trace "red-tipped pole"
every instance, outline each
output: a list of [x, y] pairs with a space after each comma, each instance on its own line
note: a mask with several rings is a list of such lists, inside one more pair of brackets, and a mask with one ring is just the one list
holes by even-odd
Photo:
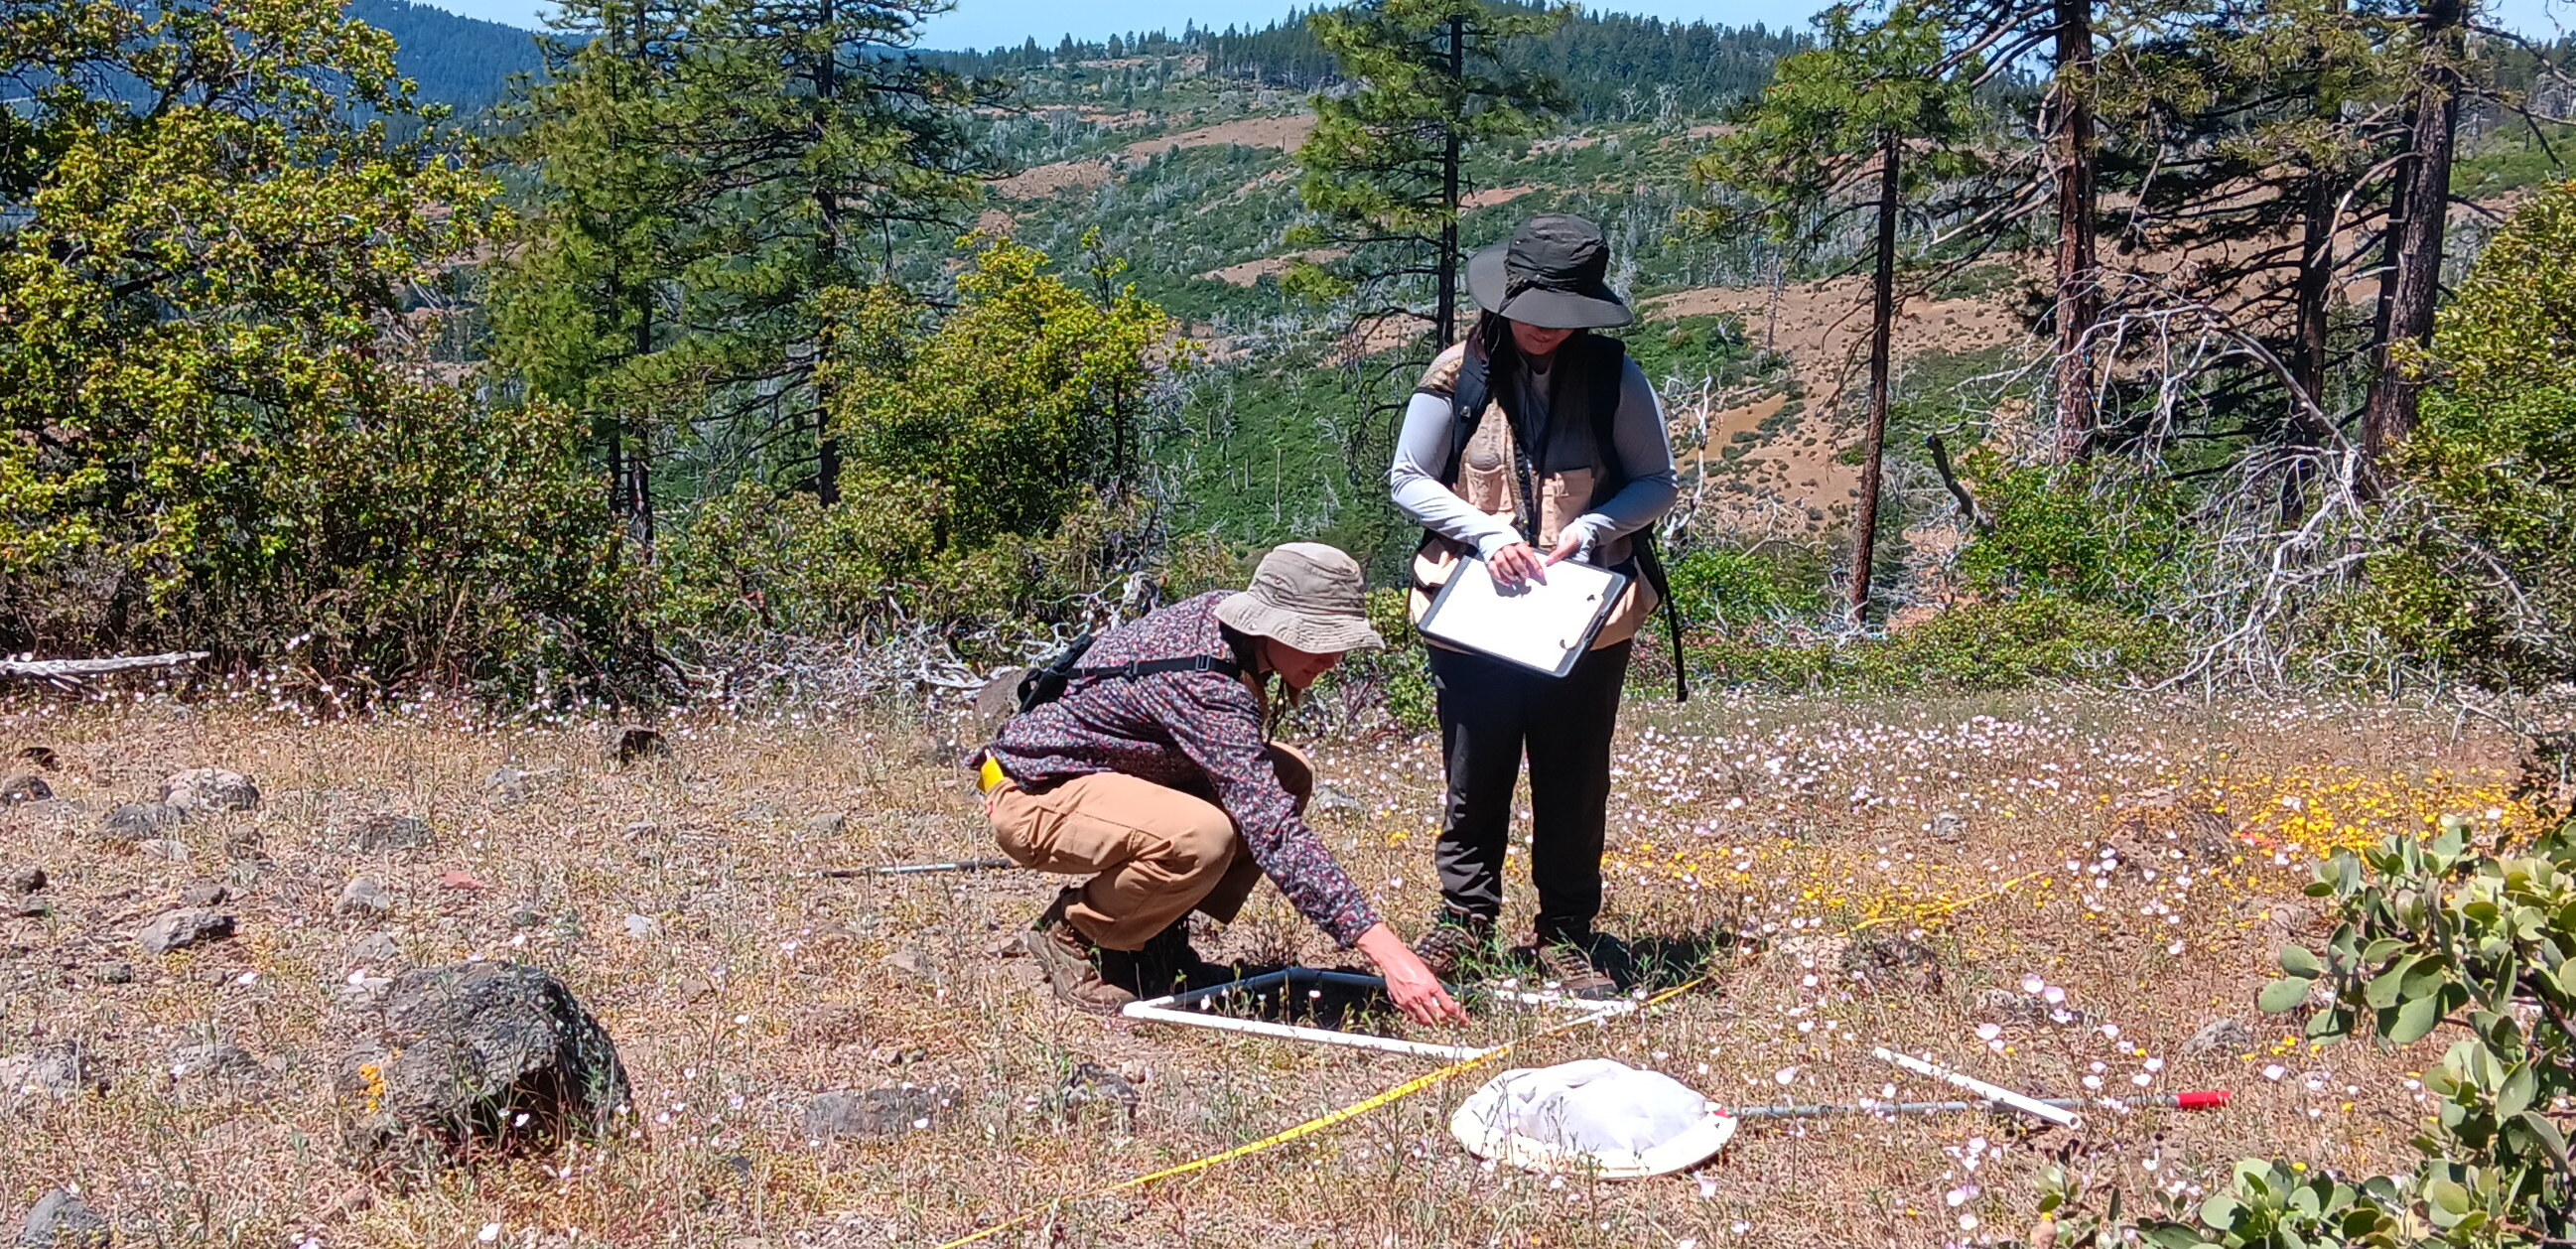
[[[1990, 1112], [2002, 1108], [1995, 1102], [1981, 1100], [1928, 1102], [1870, 1102], [1830, 1105], [1782, 1105], [1745, 1107], [1725, 1112], [1740, 1120], [1763, 1119], [1816, 1118], [1849, 1115], [1922, 1115], [1948, 1113]], [[2175, 1109], [2186, 1111], [2218, 1110], [2229, 1104], [2230, 1090], [2196, 1090], [2173, 1094], [2120, 1098], [2071, 1099], [2067, 1098], [2033, 1099], [2050, 1106], [2065, 1108], [2097, 1107], [2114, 1110]]]

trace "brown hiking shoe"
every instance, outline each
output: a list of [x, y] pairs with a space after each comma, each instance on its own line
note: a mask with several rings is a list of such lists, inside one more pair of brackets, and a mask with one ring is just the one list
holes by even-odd
[[1598, 933], [1564, 934], [1538, 940], [1529, 951], [1549, 986], [1570, 997], [1582, 1000], [1604, 1000], [1618, 996], [1621, 988], [1613, 973], [1627, 971], [1630, 960], [1625, 946], [1616, 939]]
[[1134, 955], [1135, 979], [1139, 997], [1157, 997], [1222, 982], [1218, 977], [1225, 971], [1201, 958], [1190, 942], [1187, 917], [1160, 932]]
[[1078, 889], [1066, 888], [1023, 937], [1023, 945], [1044, 972], [1058, 999], [1085, 1013], [1112, 1015], [1137, 999], [1135, 992], [1116, 981], [1131, 977], [1134, 955], [1101, 949], [1068, 921], [1064, 911], [1078, 895]]
[[1464, 977], [1482, 975], [1494, 966], [1497, 954], [1494, 924], [1490, 919], [1445, 911], [1411, 948], [1434, 976], [1445, 983], [1456, 984]]

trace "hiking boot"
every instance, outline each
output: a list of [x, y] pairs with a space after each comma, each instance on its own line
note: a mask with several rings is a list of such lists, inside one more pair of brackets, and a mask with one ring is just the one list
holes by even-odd
[[1496, 958], [1495, 926], [1490, 918], [1445, 911], [1411, 948], [1437, 979], [1454, 985], [1461, 982], [1462, 977], [1481, 974], [1491, 968]]
[[1079, 895], [1078, 889], [1066, 888], [1023, 937], [1022, 944], [1044, 972], [1056, 996], [1066, 1004], [1090, 1014], [1111, 1015], [1138, 999], [1132, 989], [1117, 982], [1133, 978], [1134, 955], [1102, 949], [1076, 929], [1065, 916], [1066, 909]]
[[1138, 994], [1143, 997], [1156, 997], [1222, 982], [1218, 977], [1224, 970], [1202, 958], [1190, 943], [1188, 922], [1185, 916], [1159, 933], [1134, 955]]
[[1581, 1000], [1607, 1000], [1621, 993], [1619, 976], [1629, 974], [1631, 961], [1625, 945], [1608, 935], [1587, 932], [1578, 934], [1563, 933], [1537, 940], [1530, 952], [1543, 976], [1566, 996]]

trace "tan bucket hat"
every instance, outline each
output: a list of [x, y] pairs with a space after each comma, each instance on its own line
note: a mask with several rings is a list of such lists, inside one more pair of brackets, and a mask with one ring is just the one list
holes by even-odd
[[1356, 561], [1339, 549], [1323, 544], [1298, 542], [1275, 547], [1259, 562], [1249, 589], [1222, 600], [1214, 610], [1218, 620], [1240, 632], [1270, 638], [1311, 654], [1335, 654], [1384, 647], [1384, 641], [1367, 622], [1363, 573]]

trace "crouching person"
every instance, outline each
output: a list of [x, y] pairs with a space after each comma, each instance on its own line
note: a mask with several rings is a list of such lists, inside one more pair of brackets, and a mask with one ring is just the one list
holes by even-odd
[[1265, 876], [1305, 918], [1374, 962], [1398, 1008], [1421, 1023], [1463, 1019], [1465, 1014], [1422, 962], [1379, 917], [1301, 815], [1314, 775], [1302, 755], [1266, 740], [1272, 678], [1300, 692], [1351, 651], [1384, 645], [1366, 620], [1362, 574], [1350, 556], [1330, 546], [1295, 542], [1264, 557], [1248, 591], [1202, 594], [1101, 634], [1080, 660], [1062, 696], [1014, 717], [979, 759], [980, 784], [999, 847], [1025, 868], [1090, 878], [1063, 890], [1024, 940], [1062, 1001], [1086, 1011], [1111, 1013], [1197, 964], [1185, 923], [1192, 910], [1229, 922]]

